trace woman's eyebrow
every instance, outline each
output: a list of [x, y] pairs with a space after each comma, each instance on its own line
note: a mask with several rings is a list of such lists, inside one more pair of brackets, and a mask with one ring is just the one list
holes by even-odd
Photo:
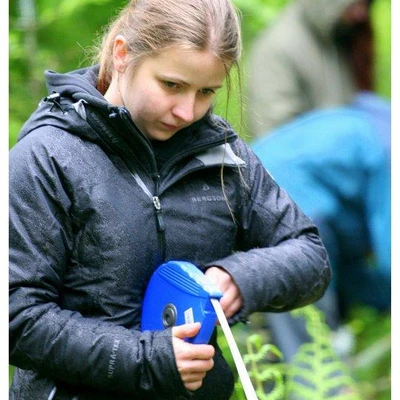
[[159, 75], [160, 79], [161, 79], [165, 81], [172, 81], [176, 83], [178, 83], [184, 85], [188, 85], [190, 84], [183, 79], [175, 75], [171, 74], [161, 74]]
[[[159, 78], [165, 81], [172, 81], [172, 82], [180, 84], [184, 86], [191, 86], [191, 84], [183, 79], [175, 75], [171, 74], [160, 74]], [[224, 85], [217, 83], [219, 84], [201, 86], [203, 87], [201, 88], [218, 89], [222, 88], [222, 86]]]

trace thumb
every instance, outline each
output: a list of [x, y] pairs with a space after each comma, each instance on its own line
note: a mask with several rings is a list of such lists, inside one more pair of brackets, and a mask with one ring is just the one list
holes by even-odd
[[181, 339], [193, 337], [199, 332], [201, 326], [200, 322], [197, 322], [193, 323], [187, 324], [176, 326], [175, 325], [172, 329], [172, 334], [173, 336]]

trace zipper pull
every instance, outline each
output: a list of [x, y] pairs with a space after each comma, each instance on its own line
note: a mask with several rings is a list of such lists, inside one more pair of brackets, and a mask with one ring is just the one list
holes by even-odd
[[156, 211], [157, 228], [159, 232], [163, 232], [165, 229], [161, 208], [161, 204], [160, 200], [158, 196], [153, 196], [153, 204]]

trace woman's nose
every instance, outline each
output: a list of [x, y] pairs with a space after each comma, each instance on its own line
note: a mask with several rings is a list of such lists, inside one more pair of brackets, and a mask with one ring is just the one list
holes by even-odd
[[175, 105], [172, 110], [172, 114], [179, 119], [185, 123], [189, 123], [194, 120], [195, 116], [196, 95], [188, 94], [183, 97], [179, 99], [179, 100]]

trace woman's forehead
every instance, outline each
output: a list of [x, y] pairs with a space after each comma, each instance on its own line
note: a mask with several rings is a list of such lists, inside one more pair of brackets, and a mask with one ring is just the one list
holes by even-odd
[[216, 56], [211, 52], [207, 50], [200, 50], [187, 48], [179, 46], [173, 46], [167, 48], [156, 55], [147, 57], [143, 62], [142, 66], [145, 68], [150, 68], [154, 73], [177, 79], [190, 84], [209, 87], [220, 87], [226, 76], [226, 69], [221, 59]]

